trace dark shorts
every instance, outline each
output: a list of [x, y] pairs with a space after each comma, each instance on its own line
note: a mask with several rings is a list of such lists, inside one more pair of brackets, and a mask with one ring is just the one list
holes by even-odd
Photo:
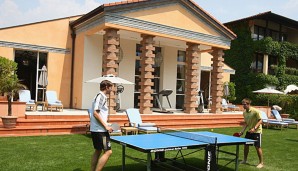
[[252, 133], [246, 132], [245, 138], [255, 140], [257, 141], [254, 143], [254, 146], [260, 148], [261, 146], [261, 134], [259, 133]]
[[91, 135], [93, 143], [94, 149], [99, 150], [105, 150], [103, 151], [111, 150], [111, 145], [110, 136], [108, 132], [91, 132]]

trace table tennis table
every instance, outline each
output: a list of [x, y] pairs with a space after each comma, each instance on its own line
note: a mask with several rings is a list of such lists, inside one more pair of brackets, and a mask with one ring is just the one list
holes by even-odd
[[[254, 144], [254, 140], [231, 136], [217, 133], [204, 131], [198, 132], [176, 132], [163, 133], [149, 134], [144, 134], [124, 136], [112, 136], [111, 141], [122, 145], [122, 170], [125, 171], [125, 161], [126, 157], [133, 158], [126, 154], [126, 147], [145, 153], [147, 153], [147, 157], [146, 161], [147, 171], [151, 171], [152, 163], [155, 161], [152, 158], [152, 153], [159, 154], [165, 155], [166, 151], [179, 151], [182, 156], [182, 151], [188, 149], [196, 149], [205, 150], [205, 154], [204, 161], [205, 165], [204, 168], [199, 168], [196, 170], [205, 170], [209, 171], [218, 170], [218, 156], [220, 152], [235, 156], [227, 165], [235, 161], [235, 170], [237, 171], [239, 163], [238, 159], [239, 155], [239, 145], [250, 144]], [[220, 150], [219, 147], [223, 146], [236, 146], [235, 153]], [[189, 170], [195, 170], [194, 168]]]

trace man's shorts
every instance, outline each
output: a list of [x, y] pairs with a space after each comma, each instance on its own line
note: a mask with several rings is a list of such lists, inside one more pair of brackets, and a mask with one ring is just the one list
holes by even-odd
[[99, 150], [105, 150], [103, 151], [111, 150], [111, 145], [110, 136], [108, 132], [91, 132], [91, 135], [93, 143], [94, 149]]
[[263, 134], [257, 133], [252, 133], [246, 132], [245, 138], [255, 140], [257, 141], [254, 143], [254, 146], [260, 148], [261, 146], [261, 135]]

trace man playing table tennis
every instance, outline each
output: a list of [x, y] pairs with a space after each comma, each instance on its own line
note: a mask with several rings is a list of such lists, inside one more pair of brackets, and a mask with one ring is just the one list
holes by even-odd
[[[95, 149], [91, 162], [91, 171], [101, 171], [102, 169], [105, 165], [112, 153], [111, 146], [110, 137], [109, 133], [113, 131], [111, 127], [107, 125], [108, 112], [107, 97], [106, 95], [110, 93], [112, 90], [113, 84], [109, 81], [105, 80], [100, 83], [100, 90], [98, 94], [94, 98], [92, 106], [93, 110], [93, 114], [90, 115], [90, 130], [94, 148]], [[103, 153], [101, 157], [100, 156], [103, 151]]]
[[[263, 166], [263, 156], [261, 146], [262, 125], [262, 121], [260, 112], [257, 109], [250, 106], [251, 102], [251, 100], [247, 98], [246, 98], [242, 100], [243, 109], [244, 108], [245, 109], [243, 113], [245, 124], [244, 124], [241, 132], [240, 133], [241, 136], [247, 127], [248, 129], [248, 131], [246, 133], [245, 138], [256, 140], [255, 144], [254, 145], [256, 149], [258, 155], [259, 161], [259, 165], [258, 163], [257, 168], [262, 168]], [[244, 148], [244, 158], [241, 164], [243, 164], [247, 163], [247, 158], [249, 151], [249, 145], [245, 145]]]

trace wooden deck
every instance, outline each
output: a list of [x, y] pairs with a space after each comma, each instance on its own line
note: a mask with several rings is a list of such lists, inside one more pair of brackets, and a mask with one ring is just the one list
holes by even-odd
[[[89, 123], [89, 117], [86, 110], [80, 110], [66, 109], [62, 112], [40, 112], [42, 111], [34, 112], [26, 112], [25, 117], [19, 117], [17, 121], [17, 127], [12, 129], [3, 128], [2, 121], [0, 124], [0, 137], [17, 136], [29, 136], [50, 135], [73, 134], [86, 134], [86, 124]], [[162, 113], [142, 114], [142, 118], [143, 122], [152, 122], [157, 124], [157, 126], [162, 127], [178, 129], [207, 128], [231, 127], [235, 127], [240, 126], [242, 121], [243, 121], [242, 112], [225, 112], [222, 114], [202, 113], [194, 114], [189, 114], [178, 112], [176, 113], [166, 114]], [[117, 123], [122, 126], [126, 123], [128, 123], [128, 119], [125, 113], [120, 113], [114, 114], [109, 117], [111, 123]]]

